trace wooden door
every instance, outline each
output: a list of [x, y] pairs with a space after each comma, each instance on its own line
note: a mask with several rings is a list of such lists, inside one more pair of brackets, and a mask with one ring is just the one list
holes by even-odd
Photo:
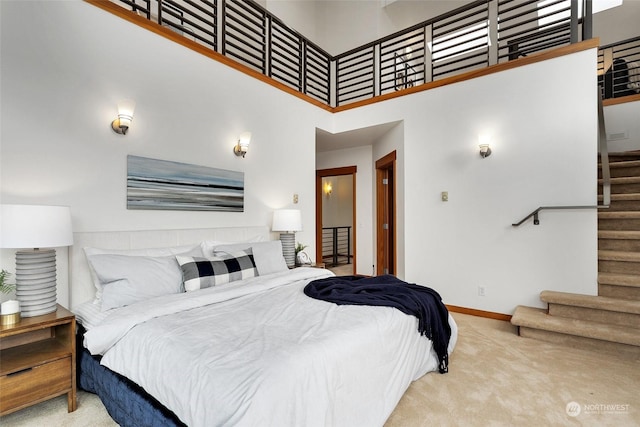
[[377, 236], [376, 249], [377, 259], [376, 274], [396, 274], [396, 232], [395, 173], [396, 152], [394, 151], [376, 161], [376, 232]]

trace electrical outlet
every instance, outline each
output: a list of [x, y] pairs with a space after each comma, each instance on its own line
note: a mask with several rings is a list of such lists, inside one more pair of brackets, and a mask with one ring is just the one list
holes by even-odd
[[293, 203], [296, 204], [298, 203], [299, 197], [297, 193], [295, 194], [293, 194]]
[[478, 286], [478, 296], [484, 297], [485, 296], [485, 292], [486, 290], [484, 286]]
[[448, 191], [445, 191], [441, 192], [441, 200], [444, 202], [448, 201]]

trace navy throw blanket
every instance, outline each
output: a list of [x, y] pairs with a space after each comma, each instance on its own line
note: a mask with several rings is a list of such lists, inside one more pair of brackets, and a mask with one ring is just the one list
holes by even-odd
[[356, 305], [387, 306], [396, 308], [406, 314], [415, 316], [418, 320], [418, 331], [432, 341], [439, 363], [439, 373], [446, 373], [448, 369], [448, 346], [451, 334], [451, 330], [448, 320], [448, 311], [440, 296], [434, 289], [405, 282], [391, 275], [382, 275], [373, 277], [351, 276], [337, 276], [311, 281], [304, 289], [304, 293], [310, 297], [334, 303], [340, 305]]

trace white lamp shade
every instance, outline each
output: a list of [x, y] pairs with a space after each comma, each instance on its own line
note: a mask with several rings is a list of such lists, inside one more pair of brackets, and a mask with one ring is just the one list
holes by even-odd
[[1, 205], [0, 216], [0, 247], [17, 249], [38, 248], [50, 248], [73, 245], [73, 240], [70, 211], [69, 207], [59, 206], [25, 205]]
[[302, 230], [301, 216], [301, 212], [299, 210], [291, 209], [282, 209], [280, 210], [275, 210], [273, 216], [272, 231], [289, 231], [293, 232]]
[[245, 150], [243, 151], [247, 151], [251, 141], [252, 133], [250, 132], [243, 132], [239, 137], [239, 145]]
[[132, 120], [134, 114], [135, 106], [136, 105], [135, 101], [130, 99], [126, 99], [119, 102], [117, 107], [118, 109], [118, 114], [122, 120], [122, 116], [126, 117], [130, 120]]

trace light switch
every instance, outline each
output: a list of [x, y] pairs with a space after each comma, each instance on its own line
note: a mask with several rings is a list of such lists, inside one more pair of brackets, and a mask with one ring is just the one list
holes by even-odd
[[448, 200], [448, 193], [447, 191], [443, 191], [442, 193], [441, 191], [441, 199], [443, 202], [447, 202]]

